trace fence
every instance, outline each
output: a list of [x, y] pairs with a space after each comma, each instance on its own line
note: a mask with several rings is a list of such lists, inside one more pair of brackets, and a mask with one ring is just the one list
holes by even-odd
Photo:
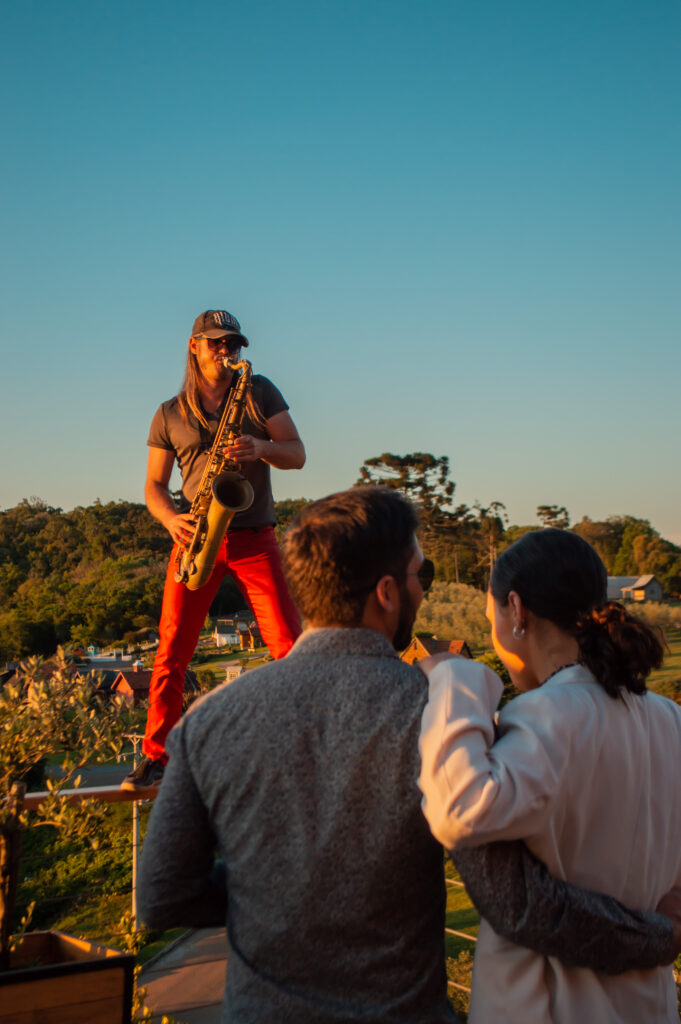
[[[28, 909], [28, 923], [30, 927], [66, 928], [110, 944], [128, 945], [139, 926], [136, 907], [137, 869], [140, 850], [140, 805], [153, 799], [157, 792], [154, 788], [136, 792], [123, 791], [116, 785], [64, 789], [57, 792], [58, 807], [82, 805], [84, 801], [95, 801], [99, 804], [129, 804], [131, 808], [130, 820], [121, 814], [110, 816], [107, 823], [97, 824], [87, 833], [84, 827], [79, 838], [66, 843], [47, 830], [31, 828], [24, 831], [20, 861], [21, 879], [18, 891], [7, 892], [9, 916], [19, 917]], [[54, 796], [51, 791], [20, 795], [20, 806], [33, 813]], [[135, 734], [126, 737], [133, 745], [133, 763], [137, 763], [137, 751], [141, 737]], [[15, 898], [18, 914], [11, 913]], [[114, 918], [122, 922], [119, 928], [114, 923]], [[15, 788], [20, 794], [24, 787]]]
[[[108, 804], [115, 803], [132, 803], [130, 852], [131, 874], [131, 882], [128, 892], [131, 901], [130, 908], [133, 930], [137, 930], [138, 924], [136, 905], [137, 871], [139, 855], [141, 849], [139, 804], [144, 801], [149, 801], [155, 795], [146, 792], [136, 793], [122, 791], [117, 787], [95, 787], [61, 791], [60, 798], [70, 805], [76, 805], [86, 800], [94, 799]], [[49, 793], [33, 793], [26, 796], [24, 806], [27, 810], [37, 810], [48, 797]], [[52, 902], [71, 900], [71, 895], [49, 897]], [[98, 853], [113, 849], [112, 845], [100, 844], [97, 848]], [[24, 857], [21, 861], [25, 864], [27, 859], [30, 865], [32, 859]], [[44, 905], [49, 900], [42, 900]]]

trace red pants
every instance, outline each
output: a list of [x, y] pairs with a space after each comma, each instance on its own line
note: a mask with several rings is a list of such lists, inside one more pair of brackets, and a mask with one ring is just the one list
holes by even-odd
[[208, 582], [198, 590], [192, 591], [174, 580], [176, 547], [172, 551], [166, 577], [159, 631], [159, 645], [150, 682], [149, 702], [143, 750], [147, 757], [166, 761], [165, 738], [181, 716], [185, 671], [194, 652], [211, 604], [219, 586], [228, 571], [250, 603], [264, 641], [275, 659], [285, 656], [301, 632], [300, 616], [288, 592], [281, 565], [281, 558], [273, 527], [269, 526], [256, 530], [247, 529], [228, 532], [219, 553], [214, 570]]

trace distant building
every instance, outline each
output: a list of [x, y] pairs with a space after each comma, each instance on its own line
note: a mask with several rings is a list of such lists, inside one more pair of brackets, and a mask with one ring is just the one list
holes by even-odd
[[239, 642], [241, 650], [253, 650], [263, 646], [263, 642], [261, 634], [256, 622], [252, 621], [248, 626], [242, 623], [239, 624]]
[[[119, 696], [135, 707], [148, 699], [150, 683], [152, 672], [141, 668], [141, 662], [136, 662], [132, 669], [119, 671], [110, 687], [111, 694]], [[198, 694], [200, 689], [196, 675], [191, 669], [187, 669], [185, 673], [184, 692], [185, 696], [189, 694]]]
[[112, 689], [113, 685], [121, 674], [120, 669], [105, 669], [93, 668], [86, 666], [81, 666], [80, 671], [82, 675], [87, 675], [90, 671], [95, 671], [98, 681], [97, 691], [100, 695], [111, 696]]
[[136, 669], [119, 671], [110, 687], [110, 693], [123, 698], [128, 703], [136, 707], [144, 701], [148, 699], [151, 675], [151, 670]]
[[230, 683], [244, 674], [244, 667], [239, 663], [233, 663], [225, 668], [225, 683]]
[[88, 655], [84, 663], [79, 661], [79, 668], [87, 670], [99, 670], [120, 669], [132, 667], [133, 659], [133, 655], [124, 655], [122, 649], [119, 649], [101, 654], [89, 654], [90, 648], [88, 648]]
[[446, 652], [472, 659], [472, 654], [466, 642], [462, 640], [442, 640], [435, 637], [421, 637], [415, 636], [409, 645], [400, 656], [402, 660], [408, 664], [412, 664], [428, 656]]
[[607, 586], [607, 600], [640, 602], [651, 601], [662, 601], [664, 597], [664, 592], [661, 585], [654, 575], [649, 574], [636, 577], [608, 577]]
[[[0, 687], [8, 683], [17, 683], [25, 671], [31, 655], [25, 659], [6, 662], [4, 671], [0, 672]], [[42, 661], [31, 670], [31, 675], [35, 678], [41, 680], [48, 680], [59, 667], [57, 657], [53, 656]], [[67, 678], [80, 679], [81, 673], [73, 660], [69, 659], [66, 663], [65, 674]]]
[[239, 626], [238, 619], [218, 619], [211, 635], [216, 647], [233, 646], [239, 645]]
[[623, 599], [637, 602], [654, 601], [661, 601], [664, 597], [664, 592], [662, 587], [653, 574], [640, 576], [637, 581], [630, 586], [623, 588]]

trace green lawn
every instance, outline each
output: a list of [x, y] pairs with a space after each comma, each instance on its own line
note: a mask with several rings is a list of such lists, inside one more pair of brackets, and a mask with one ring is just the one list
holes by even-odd
[[[472, 965], [475, 943], [458, 936], [445, 934], [445, 942], [447, 975], [449, 980], [459, 985], [470, 988]], [[447, 884], [446, 927], [475, 936], [479, 925], [479, 917], [463, 887]], [[468, 993], [450, 987], [450, 999], [461, 1020], [466, 1021], [469, 999]], [[445, 863], [445, 874], [448, 879], [460, 881], [460, 877], [447, 856]]]
[[[131, 928], [131, 806], [127, 804], [110, 805], [106, 819], [98, 828], [99, 848], [93, 851], [87, 841], [63, 839], [50, 828], [28, 829], [23, 836], [22, 878], [18, 895], [19, 919], [23, 914], [29, 901], [35, 900], [31, 929], [52, 928], [103, 943], [118, 949], [125, 949]], [[187, 928], [175, 928], [162, 932], [144, 932], [136, 945], [138, 963], [142, 964], [184, 932]], [[141, 811], [143, 833], [150, 810], [150, 804], [142, 804]]]
[[195, 654], [190, 667], [195, 671], [202, 689], [215, 687], [225, 681], [225, 668], [243, 661], [245, 670], [249, 671], [259, 667], [271, 660], [267, 647], [261, 647], [252, 652], [246, 651], [240, 651], [227, 653], [223, 650], [212, 648], [200, 651], [197, 658]]
[[651, 673], [648, 682], [649, 688], [674, 699], [681, 704], [681, 630], [669, 629], [666, 632], [666, 638], [669, 649], [666, 655], [662, 668]]
[[[447, 896], [446, 927], [456, 930], [465, 932], [473, 936], [477, 934], [479, 920], [477, 912], [473, 906], [464, 888], [447, 883]], [[474, 949], [474, 944], [459, 937], [448, 935], [446, 939], [447, 957], [457, 957], [462, 951]], [[445, 874], [447, 878], [460, 882], [460, 876], [447, 856], [445, 864]]]

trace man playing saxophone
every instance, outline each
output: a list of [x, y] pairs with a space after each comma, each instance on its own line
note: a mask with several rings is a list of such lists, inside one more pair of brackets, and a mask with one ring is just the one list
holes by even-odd
[[[233, 515], [218, 553], [215, 568], [207, 582], [195, 590], [177, 578], [178, 554], [191, 543], [198, 522], [190, 511], [221, 417], [239, 377], [233, 366], [241, 361], [241, 349], [249, 345], [237, 319], [224, 310], [207, 310], [196, 319], [189, 339], [184, 383], [178, 395], [160, 405], [151, 423], [145, 497], [150, 513], [166, 527], [174, 542], [167, 571], [159, 629], [159, 644], [151, 680], [142, 761], [121, 785], [129, 791], [159, 784], [166, 761], [165, 738], [181, 715], [185, 672], [221, 580], [229, 572], [250, 603], [263, 638], [274, 658], [284, 657], [301, 632], [300, 617], [286, 587], [274, 527], [274, 507], [269, 468], [300, 469], [305, 463], [305, 450], [283, 396], [271, 381], [261, 375], [253, 374], [240, 435], [230, 438], [229, 454], [253, 489], [253, 502]], [[178, 510], [168, 487], [176, 460], [182, 477], [182, 504]]]

